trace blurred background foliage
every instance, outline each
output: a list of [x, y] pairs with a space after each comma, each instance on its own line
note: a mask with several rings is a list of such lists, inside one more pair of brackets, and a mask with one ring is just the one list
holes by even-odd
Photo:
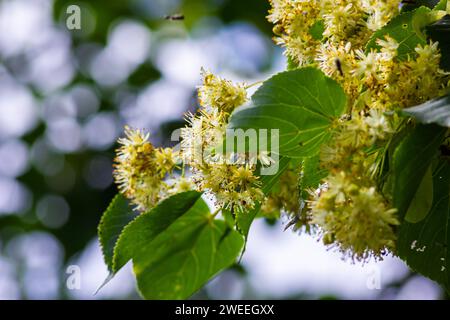
[[[199, 83], [201, 66], [232, 79], [254, 82], [284, 68], [282, 50], [271, 43], [271, 25], [264, 19], [270, 6], [266, 0], [104, 0], [89, 1], [43, 0], [2, 0], [0, 4], [0, 299], [138, 298], [129, 267], [95, 297], [93, 293], [106, 274], [96, 238], [97, 227], [101, 214], [117, 191], [111, 176], [115, 142], [125, 124], [149, 130], [155, 145], [171, 145], [171, 132], [183, 125], [183, 114], [197, 108], [195, 88]], [[343, 284], [327, 285], [332, 280], [324, 278], [325, 288], [308, 290], [303, 287], [271, 292], [278, 280], [269, 281], [266, 293], [259, 287], [252, 286], [251, 270], [247, 265], [262, 265], [252, 257], [249, 247], [249, 262], [235, 267], [214, 280], [208, 287], [197, 294], [195, 298], [316, 298], [359, 297], [360, 289], [339, 290]], [[387, 266], [399, 271], [393, 276], [388, 276], [384, 289], [361, 297], [373, 298], [407, 297], [420, 286], [424, 298], [438, 298], [442, 294], [434, 284], [413, 275], [397, 260]], [[79, 290], [68, 290], [66, 267], [73, 264], [81, 266], [82, 286]], [[66, 26], [67, 8], [75, 4], [81, 8], [81, 30], [68, 30]], [[263, 236], [270, 234], [274, 242], [280, 234], [271, 234], [267, 223], [256, 227], [255, 233]], [[301, 273], [292, 268], [279, 284], [292, 283], [292, 276]], [[184, 14], [184, 21], [167, 21], [164, 16], [179, 13]], [[284, 270], [271, 265], [268, 272], [283, 275]], [[325, 271], [340, 269], [334, 259]], [[365, 283], [364, 273], [359, 271], [359, 283]], [[263, 284], [256, 271], [256, 283]], [[304, 266], [308, 257], [302, 256]], [[347, 273], [356, 272], [349, 267]], [[309, 246], [319, 246], [314, 241]], [[408, 284], [410, 289], [401, 289]], [[254, 251], [263, 252], [260, 247]]]

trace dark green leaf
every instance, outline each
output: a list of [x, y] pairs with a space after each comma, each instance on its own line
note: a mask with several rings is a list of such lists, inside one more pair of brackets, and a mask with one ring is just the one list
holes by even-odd
[[438, 153], [440, 144], [442, 143], [446, 129], [435, 125], [417, 125], [417, 127], [408, 134], [396, 148], [393, 155], [393, 164], [391, 172], [393, 176], [393, 197], [394, 205], [398, 210], [398, 215], [402, 220], [406, 213], [429, 166]]
[[[208, 207], [202, 199], [198, 199], [186, 212], [155, 237], [152, 228], [148, 228], [149, 224], [156, 227], [161, 217], [156, 217], [150, 213], [145, 214], [128, 226], [119, 240], [127, 252], [126, 255], [132, 252], [133, 265], [139, 289], [144, 298], [151, 299], [186, 299], [198, 290], [212, 277], [223, 269], [232, 265], [241, 252], [244, 241], [242, 236], [227, 225], [224, 221], [216, 220], [210, 215]], [[164, 212], [170, 215], [170, 210]]]
[[250, 228], [253, 221], [256, 217], [260, 210], [260, 204], [257, 204], [253, 209], [246, 211], [236, 211], [236, 222], [237, 230], [247, 239]]
[[407, 115], [413, 117], [422, 123], [427, 124], [433, 123], [438, 124], [444, 127], [450, 127], [450, 96], [446, 96], [441, 98], [428, 101], [423, 104], [413, 107], [405, 109], [404, 108], [402, 112]]
[[267, 195], [278, 180], [283, 173], [289, 166], [290, 163], [293, 162], [291, 158], [285, 157], [280, 157], [279, 161], [278, 162], [278, 169], [275, 174], [271, 175], [261, 175], [260, 177], [261, 185], [263, 192]]
[[430, 212], [425, 219], [417, 223], [403, 222], [400, 228], [398, 240], [398, 255], [414, 270], [436, 281], [441, 284], [448, 290], [450, 289], [450, 267], [449, 263], [450, 259], [450, 203], [449, 199], [450, 189], [450, 163], [447, 161], [440, 161], [433, 173], [434, 195], [434, 201]]
[[151, 241], [164, 232], [180, 217], [191, 209], [200, 198], [201, 193], [190, 191], [175, 195], [163, 201], [157, 206], [148, 212], [142, 214], [124, 229], [118, 241], [114, 250], [113, 271], [115, 273], [126, 264], [129, 260], [146, 252], [146, 247]]
[[447, 0], [440, 0], [438, 4], [436, 5], [434, 9], [437, 10], [446, 10], [447, 4]]
[[234, 112], [230, 120], [229, 129], [278, 129], [280, 134], [279, 145], [279, 151], [282, 156], [297, 158], [312, 156], [318, 152], [320, 146], [330, 138], [331, 123], [344, 113], [347, 102], [346, 95], [337, 82], [327, 77], [318, 69], [310, 67], [283, 72], [272, 77], [263, 84], [252, 97], [252, 104]]
[[[233, 264], [241, 251], [244, 243], [243, 237], [236, 231], [228, 227], [224, 221], [212, 220], [208, 223], [204, 223], [190, 219], [181, 218], [177, 229], [174, 225], [173, 233], [177, 233], [178, 237], [173, 244], [159, 250], [156, 246], [152, 246], [153, 250], [158, 250], [158, 257], [163, 252], [167, 253], [158, 258], [147, 261], [143, 258], [134, 261], [134, 269], [137, 279], [138, 287], [142, 295], [148, 299], [184, 299], [188, 298], [219, 272]], [[165, 242], [159, 241], [158, 246], [173, 240], [173, 236], [161, 238]], [[197, 228], [189, 224], [194, 223], [202, 223], [202, 228]]]
[[325, 26], [323, 21], [321, 20], [320, 20], [313, 24], [309, 31], [312, 36], [315, 40], [322, 40], [323, 38], [323, 33], [325, 30]]
[[406, 60], [410, 56], [415, 54], [415, 47], [420, 44], [425, 45], [427, 42], [426, 37], [423, 32], [424, 27], [430, 23], [431, 23], [429, 16], [430, 9], [425, 7], [421, 7], [416, 10], [400, 14], [389, 22], [386, 26], [375, 32], [366, 47], [366, 53], [373, 49], [379, 50], [380, 48], [376, 42], [378, 38], [385, 40], [385, 36], [389, 36], [394, 39], [399, 43], [398, 54], [399, 59]]
[[288, 56], [286, 59], [287, 67], [286, 65], [287, 70], [294, 70], [298, 68], [299, 67], [298, 63], [294, 61], [291, 57]]
[[226, 223], [232, 228], [234, 228], [236, 225], [236, 220], [234, 214], [229, 210], [222, 208], [221, 213], [221, 215]]
[[405, 221], [412, 223], [417, 223], [424, 219], [430, 211], [433, 203], [433, 182], [432, 169], [430, 165], [427, 170], [410, 204], [407, 212], [405, 216]]
[[328, 174], [327, 170], [320, 167], [320, 158], [319, 154], [312, 157], [305, 158], [302, 163], [302, 176], [300, 181], [302, 189], [313, 188], [317, 188], [319, 185], [321, 180], [325, 178]]
[[115, 250], [115, 271], [131, 258], [139, 290], [144, 298], [151, 299], [186, 299], [194, 293], [212, 277], [225, 268], [232, 265], [241, 252], [244, 241], [242, 236], [228, 225], [225, 221], [217, 220], [209, 213], [209, 208], [201, 198], [199, 193], [191, 191], [173, 196], [163, 202], [151, 211], [144, 213], [127, 226], [120, 237]]
[[117, 194], [112, 201], [102, 217], [98, 227], [98, 234], [105, 262], [110, 272], [113, 272], [113, 255], [115, 246], [120, 234], [126, 225], [128, 225], [138, 214], [138, 212], [132, 210], [129, 205], [128, 201], [120, 194]]

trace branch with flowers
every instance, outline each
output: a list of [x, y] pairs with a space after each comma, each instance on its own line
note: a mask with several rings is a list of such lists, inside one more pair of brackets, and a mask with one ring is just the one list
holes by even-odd
[[[105, 261], [112, 276], [131, 259], [140, 294], [149, 299], [187, 299], [220, 271], [232, 265], [243, 253], [250, 226], [255, 218], [288, 216], [290, 222], [286, 228], [313, 235], [351, 261], [382, 260], [385, 255], [397, 255], [414, 270], [440, 283], [445, 289], [450, 290], [450, 224], [450, 133], [450, 36], [450, 2], [422, 1], [402, 6], [400, 0], [272, 0], [268, 19], [274, 26], [275, 42], [285, 48], [289, 69], [263, 82], [249, 100], [245, 83], [236, 84], [202, 70], [203, 83], [198, 90], [200, 111], [187, 115], [187, 125], [181, 132], [180, 148], [157, 148], [151, 144], [145, 131], [126, 127], [115, 161], [114, 177], [120, 191], [105, 212], [99, 225], [99, 235]], [[277, 132], [277, 142], [255, 154], [245, 139], [241, 148], [223, 148], [230, 141], [229, 130]], [[277, 169], [270, 174], [263, 173], [271, 165]], [[264, 144], [258, 139], [257, 149]]]

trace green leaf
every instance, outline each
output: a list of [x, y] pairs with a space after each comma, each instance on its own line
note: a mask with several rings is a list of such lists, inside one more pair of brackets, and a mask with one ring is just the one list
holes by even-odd
[[113, 272], [113, 254], [115, 246], [120, 234], [126, 225], [127, 225], [138, 216], [138, 212], [132, 210], [129, 205], [128, 201], [120, 194], [117, 194], [114, 198], [101, 218], [98, 228], [98, 234], [103, 254], [104, 259], [109, 271]]
[[221, 213], [221, 215], [226, 223], [230, 226], [228, 227], [234, 228], [236, 224], [235, 218], [231, 212], [232, 211], [222, 208]]
[[422, 221], [427, 215], [430, 211], [433, 203], [433, 179], [432, 170], [431, 166], [429, 166], [417, 190], [415, 195], [410, 204], [407, 212], [405, 216], [405, 221], [412, 223], [416, 223]]
[[294, 61], [291, 57], [288, 56], [286, 59], [286, 65], [287, 63], [286, 68], [288, 70], [294, 70], [298, 68], [299, 67], [298, 63]]
[[289, 166], [291, 162], [293, 162], [291, 158], [285, 157], [280, 157], [279, 161], [278, 162], [278, 169], [275, 174], [271, 175], [260, 175], [261, 187], [265, 195], [266, 194], [267, 195], [279, 179], [280, 177], [283, 173]]
[[438, 124], [444, 127], [450, 127], [450, 97], [448, 94], [447, 96], [440, 98], [428, 101], [420, 105], [402, 110], [402, 113], [413, 117], [420, 122], [425, 124], [429, 124], [433, 123]]
[[438, 4], [433, 8], [436, 10], [444, 10], [442, 11], [446, 10], [447, 6], [447, 0], [440, 0]]
[[279, 129], [279, 153], [283, 156], [298, 158], [312, 156], [318, 152], [320, 146], [330, 138], [332, 123], [344, 113], [347, 103], [346, 95], [338, 83], [325, 75], [317, 69], [312, 67], [307, 67], [277, 74], [265, 82], [256, 92], [253, 96], [251, 105], [238, 110], [231, 116], [229, 129]]
[[423, 220], [418, 223], [403, 222], [400, 228], [397, 247], [399, 257], [406, 261], [409, 266], [414, 270], [436, 281], [442, 285], [448, 290], [450, 290], [450, 267], [449, 263], [450, 259], [450, 203], [449, 199], [450, 189], [450, 163], [445, 160], [441, 160], [438, 164], [433, 173], [434, 197], [433, 205], [429, 214]]
[[244, 242], [243, 237], [229, 226], [225, 221], [214, 219], [204, 201], [200, 198], [200, 194], [192, 191], [173, 196], [163, 202], [151, 211], [144, 213], [127, 226], [119, 239], [115, 252], [115, 264], [116, 270], [131, 258], [139, 290], [143, 297], [147, 299], [186, 299], [198, 290], [212, 277], [223, 269], [232, 265], [241, 252]]
[[325, 178], [328, 174], [327, 170], [320, 167], [320, 158], [319, 154], [312, 157], [305, 158], [302, 163], [302, 170], [301, 185], [302, 189], [313, 188], [317, 188], [319, 185], [321, 180]]
[[323, 34], [325, 30], [325, 25], [323, 20], [320, 20], [315, 23], [312, 26], [309, 31], [309, 32], [314, 39], [317, 40], [322, 40], [323, 38]]
[[392, 191], [394, 207], [398, 208], [398, 214], [401, 219], [404, 217], [421, 183], [426, 172], [432, 161], [437, 155], [441, 144], [446, 133], [446, 129], [435, 125], [417, 125], [398, 145], [394, 152], [393, 157], [392, 173], [393, 177], [393, 191]]
[[141, 255], [147, 245], [158, 236], [165, 232], [175, 221], [191, 209], [201, 197], [201, 193], [190, 191], [175, 195], [163, 201], [150, 211], [142, 214], [124, 229], [117, 242], [114, 251], [112, 272], [117, 273], [128, 261], [134, 257]]
[[[186, 229], [173, 230], [180, 233], [180, 240], [186, 233], [190, 234], [185, 245], [181, 245], [178, 240], [175, 244], [180, 246], [175, 250], [169, 250], [168, 254], [159, 259], [154, 259], [150, 262], [145, 262], [142, 258], [134, 263], [134, 269], [137, 279], [138, 288], [143, 296], [147, 299], [186, 299], [201, 288], [205, 283], [222, 270], [232, 265], [235, 261], [243, 247], [244, 241], [240, 234], [227, 226], [224, 221], [216, 220], [203, 224], [203, 228], [199, 229], [188, 228], [188, 224], [192, 222], [188, 220], [183, 222]], [[167, 237], [164, 241], [169, 241], [172, 239]]]
[[430, 9], [425, 7], [421, 7], [413, 11], [403, 13], [394, 18], [385, 26], [373, 34], [366, 47], [366, 52], [368, 52], [372, 49], [379, 50], [380, 46], [376, 43], [377, 39], [385, 39], [385, 36], [389, 36], [394, 39], [399, 43], [398, 52], [398, 58], [401, 60], [406, 60], [410, 56], [415, 54], [415, 47], [420, 44], [425, 45], [427, 42], [426, 38], [423, 32], [423, 28], [428, 24], [432, 22], [429, 17]]
[[236, 211], [236, 222], [237, 230], [247, 239], [248, 235], [251, 225], [256, 217], [260, 210], [260, 204], [258, 204], [252, 209], [244, 212], [242, 211]]

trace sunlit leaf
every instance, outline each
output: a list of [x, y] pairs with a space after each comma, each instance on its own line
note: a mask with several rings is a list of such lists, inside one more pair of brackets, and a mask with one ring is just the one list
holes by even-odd
[[329, 78], [316, 68], [307, 67], [277, 74], [265, 82], [252, 97], [252, 105], [238, 110], [232, 115], [229, 126], [230, 129], [275, 129], [279, 130], [279, 153], [284, 156], [296, 158], [312, 156], [318, 152], [320, 146], [330, 138], [331, 124], [345, 111], [347, 100], [345, 93], [337, 82]]

